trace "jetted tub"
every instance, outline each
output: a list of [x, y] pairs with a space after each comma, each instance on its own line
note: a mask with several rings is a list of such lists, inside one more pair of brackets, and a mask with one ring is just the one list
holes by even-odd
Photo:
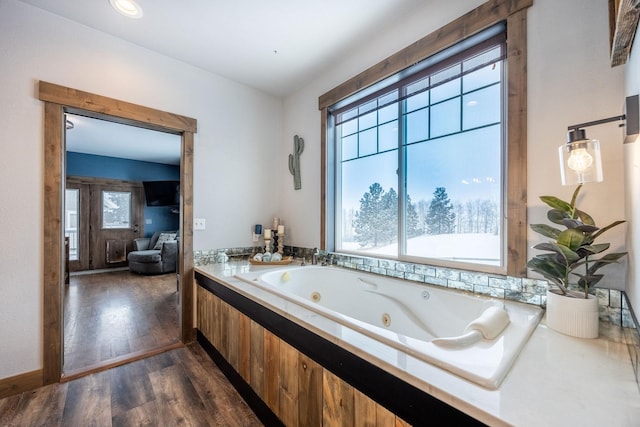
[[542, 309], [532, 305], [471, 295], [422, 284], [336, 267], [304, 266], [237, 274], [237, 278], [257, 286], [408, 354], [490, 389], [498, 388], [515, 359], [542, 317]]

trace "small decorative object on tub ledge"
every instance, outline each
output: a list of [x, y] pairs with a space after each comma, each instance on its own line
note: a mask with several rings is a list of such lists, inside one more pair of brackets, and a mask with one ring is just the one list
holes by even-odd
[[256, 255], [248, 261], [253, 265], [286, 265], [290, 264], [293, 260], [292, 256], [283, 257], [279, 259], [280, 254], [276, 252], [270, 257], [269, 261], [265, 261], [263, 257], [256, 260]]
[[222, 263], [227, 262], [229, 258], [224, 250], [220, 250], [216, 252], [215, 257], [215, 262], [218, 263]]
[[[558, 289], [547, 289], [547, 304], [546, 323], [550, 328], [567, 335], [582, 338], [598, 338], [599, 309], [597, 296], [590, 294], [605, 275], [597, 272], [601, 267], [619, 261], [627, 252], [609, 253], [597, 259], [591, 258], [609, 249], [610, 243], [594, 243], [601, 234], [626, 221], [616, 221], [603, 228], [598, 228], [591, 216], [576, 208], [576, 201], [582, 185], [578, 185], [569, 203], [552, 196], [543, 196], [539, 198], [551, 208], [546, 215], [552, 223], [562, 225], [564, 230], [544, 224], [531, 224], [532, 230], [553, 240], [535, 245], [534, 249], [547, 251], [547, 253], [539, 254], [528, 261], [527, 267], [543, 276]], [[570, 281], [574, 277], [578, 279], [574, 284]]]

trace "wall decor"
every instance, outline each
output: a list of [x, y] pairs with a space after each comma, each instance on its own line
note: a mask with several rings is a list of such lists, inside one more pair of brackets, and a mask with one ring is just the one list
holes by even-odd
[[301, 189], [300, 164], [300, 156], [304, 149], [304, 139], [295, 134], [294, 139], [294, 153], [289, 155], [288, 161], [290, 173], [294, 176], [294, 189], [297, 190]]

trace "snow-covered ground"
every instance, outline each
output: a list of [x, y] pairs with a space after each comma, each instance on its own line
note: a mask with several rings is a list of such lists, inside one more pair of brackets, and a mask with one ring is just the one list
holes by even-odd
[[[499, 235], [485, 234], [463, 233], [459, 234], [425, 235], [409, 239], [407, 243], [407, 255], [428, 258], [435, 258], [464, 261], [495, 265], [499, 264], [501, 247]], [[375, 248], [360, 248], [359, 242], [344, 242], [341, 249], [363, 253], [363, 255], [375, 255], [398, 256], [398, 244], [393, 244]]]

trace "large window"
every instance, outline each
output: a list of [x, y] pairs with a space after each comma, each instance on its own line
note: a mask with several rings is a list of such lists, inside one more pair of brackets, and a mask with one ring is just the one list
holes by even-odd
[[436, 55], [328, 108], [328, 132], [334, 158], [335, 251], [411, 260], [435, 260], [472, 265], [504, 266], [505, 228], [504, 217], [506, 156], [505, 87], [505, 27], [496, 27], [488, 31]]

